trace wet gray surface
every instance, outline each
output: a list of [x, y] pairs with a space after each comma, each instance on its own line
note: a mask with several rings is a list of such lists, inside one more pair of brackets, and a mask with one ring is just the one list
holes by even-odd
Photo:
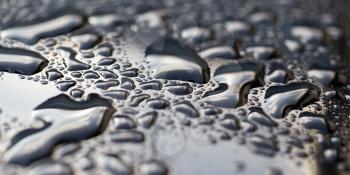
[[0, 169], [3, 174], [218, 174], [348, 174], [349, 117], [350, 95], [346, 54], [348, 29], [347, 25], [346, 2], [320, 1], [288, 1], [284, 0], [262, 1], [180, 1], [66, 1], [1, 1], [0, 54]]

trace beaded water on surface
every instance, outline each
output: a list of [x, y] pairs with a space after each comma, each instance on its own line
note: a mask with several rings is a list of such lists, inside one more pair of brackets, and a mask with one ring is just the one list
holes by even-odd
[[296, 1], [276, 0], [267, 2], [253, 0], [187, 1], [160, 1], [130, 2], [126, 0], [110, 1], [22, 1], [17, 2], [1, 0], [0, 51], [0, 170], [5, 174], [160, 174], [311, 174], [348, 173], [350, 93], [343, 49], [346, 42], [346, 31], [340, 24], [346, 19], [341, 12], [347, 3], [327, 0]]

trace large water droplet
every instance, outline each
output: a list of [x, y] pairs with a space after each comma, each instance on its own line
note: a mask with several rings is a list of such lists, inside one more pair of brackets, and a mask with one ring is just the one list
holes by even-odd
[[273, 62], [269, 64], [267, 73], [266, 78], [268, 80], [277, 83], [286, 83], [287, 81], [287, 80], [291, 79], [292, 75], [291, 71], [287, 70], [287, 68], [281, 63], [277, 62]]
[[208, 39], [211, 35], [210, 31], [208, 29], [200, 27], [189, 27], [191, 28], [184, 29], [181, 33], [181, 37], [188, 42], [193, 43], [199, 43], [204, 41]]
[[305, 26], [301, 26], [300, 25], [292, 27], [290, 31], [292, 36], [299, 40], [301, 42], [305, 44], [315, 43], [318, 44], [322, 42], [324, 36], [322, 31], [320, 29], [313, 27]]
[[246, 34], [250, 32], [251, 31], [251, 27], [248, 23], [241, 21], [226, 21], [224, 25], [226, 30], [232, 34], [236, 36], [236, 35], [238, 36]]
[[16, 48], [9, 48], [1, 47], [0, 45], [0, 71], [6, 71], [12, 73], [17, 73], [25, 75], [32, 75], [40, 71], [46, 66], [48, 62], [44, 57], [37, 53], [27, 50]]
[[301, 125], [307, 129], [311, 129], [316, 130], [322, 133], [328, 133], [328, 128], [326, 122], [324, 118], [324, 116], [308, 112], [304, 112], [299, 115], [298, 121]]
[[236, 54], [233, 48], [229, 46], [219, 46], [215, 47], [209, 48], [200, 52], [199, 55], [203, 58], [218, 58], [231, 59], [236, 58]]
[[254, 136], [253, 136], [249, 138], [248, 137], [249, 148], [253, 150], [255, 153], [264, 155], [268, 156], [272, 156], [276, 154], [277, 151], [279, 151], [279, 147], [278, 149], [276, 142], [274, 140], [266, 138], [262, 136], [258, 135]]
[[77, 35], [71, 37], [71, 40], [76, 43], [77, 43], [80, 49], [89, 49], [93, 47], [98, 43], [100, 38], [97, 34], [89, 33], [86, 33]]
[[284, 113], [286, 113], [287, 108], [300, 108], [316, 99], [318, 99], [320, 94], [320, 89], [316, 86], [312, 84], [305, 82], [293, 82], [288, 84], [279, 86], [273, 86], [269, 87], [266, 91], [265, 98], [264, 96], [266, 102], [263, 104], [264, 111], [273, 117], [278, 118], [282, 118]]
[[2, 38], [6, 38], [20, 41], [21, 42], [28, 44], [34, 44], [39, 40], [46, 37], [51, 37], [66, 33], [71, 31], [82, 26], [84, 22], [84, 18], [81, 16], [73, 14], [66, 14], [68, 15], [61, 16], [53, 19], [30, 25], [25, 26], [21, 26], [10, 28], [3, 30], [0, 34]]
[[251, 107], [253, 108], [250, 108], [251, 113], [249, 114], [248, 119], [251, 121], [253, 121], [261, 125], [268, 126], [268, 127], [277, 126], [277, 124], [268, 116], [263, 112], [261, 108], [255, 107]]
[[315, 63], [311, 64], [308, 71], [307, 70], [307, 75], [312, 78], [316, 80], [324, 86], [326, 87], [330, 87], [332, 85], [346, 84], [347, 80], [347, 77], [337, 72], [335, 66], [330, 66], [329, 61], [325, 58], [321, 58]]
[[3, 156], [3, 160], [7, 162], [23, 165], [29, 165], [31, 162], [49, 154], [57, 143], [69, 141], [77, 141], [91, 137], [103, 131], [107, 124], [111, 115], [113, 114], [114, 110], [106, 99], [104, 99], [95, 94], [90, 95], [86, 101], [79, 102], [71, 100], [68, 96], [62, 94], [47, 100], [38, 106], [33, 112], [33, 117], [38, 120], [44, 121], [48, 126], [41, 130], [25, 137], [12, 144]]
[[232, 108], [237, 106], [242, 105], [247, 101], [246, 99], [249, 91], [252, 87], [259, 86], [263, 84], [262, 77], [263, 76], [264, 66], [258, 63], [252, 62], [246, 62], [244, 63], [230, 64], [222, 66], [217, 69], [214, 74], [214, 79], [221, 83], [220, 84], [219, 87], [213, 91], [207, 92], [204, 96], [204, 100], [210, 103], [221, 107]]
[[153, 75], [155, 78], [172, 80], [176, 80], [191, 81], [197, 83], [206, 83], [209, 79], [209, 69], [207, 63], [198, 56], [195, 51], [188, 47], [173, 39], [168, 38], [154, 43], [146, 49], [146, 59], [153, 71]]

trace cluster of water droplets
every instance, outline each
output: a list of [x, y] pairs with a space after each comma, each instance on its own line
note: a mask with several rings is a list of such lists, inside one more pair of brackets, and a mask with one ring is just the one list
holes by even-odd
[[[186, 145], [195, 142], [211, 145], [237, 144], [260, 156], [271, 158], [280, 157], [292, 159], [296, 166], [301, 166], [307, 158], [319, 156], [319, 163], [332, 167], [337, 165], [340, 137], [335, 134], [349, 128], [343, 122], [348, 114], [348, 89], [343, 88], [347, 82], [345, 72], [339, 64], [339, 53], [331, 51], [332, 45], [337, 45], [342, 36], [331, 15], [327, 14], [319, 21], [302, 22], [286, 14], [287, 19], [280, 19], [276, 11], [255, 9], [248, 3], [231, 4], [236, 7], [242, 7], [240, 17], [226, 17], [226, 11], [212, 16], [207, 4], [193, 2], [176, 11], [170, 8], [159, 9], [125, 16], [113, 14], [84, 15], [77, 13], [66, 13], [26, 25], [13, 26], [0, 31], [0, 72], [16, 73], [24, 81], [34, 81], [46, 86], [53, 85], [62, 93], [44, 101], [32, 111], [33, 123], [21, 124], [20, 129], [11, 129], [10, 125], [1, 135], [1, 169], [10, 172], [23, 172], [29, 169], [32, 174], [46, 173], [69, 174], [73, 173], [140, 174], [166, 174], [171, 171], [182, 172], [166, 158], [186, 152]], [[270, 174], [281, 174], [282, 170], [274, 166], [265, 170]], [[244, 170], [245, 164], [238, 161], [236, 171]], [[196, 5], [205, 11], [190, 11]]]

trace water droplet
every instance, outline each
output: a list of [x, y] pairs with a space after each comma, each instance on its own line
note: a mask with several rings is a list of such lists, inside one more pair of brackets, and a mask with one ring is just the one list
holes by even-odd
[[73, 30], [82, 26], [84, 22], [84, 21], [83, 17], [78, 15], [72, 14], [68, 14], [53, 19], [30, 25], [26, 26], [21, 26], [10, 28], [4, 30], [0, 32], [1, 38], [6, 38], [20, 41], [21, 42], [28, 44], [34, 44], [39, 40], [46, 37], [51, 37], [67, 33]]
[[14, 143], [4, 154], [3, 159], [4, 160], [9, 163], [13, 163], [23, 165], [27, 165], [36, 160], [50, 153], [57, 143], [68, 141], [76, 141], [89, 138], [101, 132], [107, 125], [108, 121], [114, 110], [110, 106], [109, 102], [95, 94], [90, 95], [87, 100], [80, 102], [73, 101], [67, 96], [62, 94], [47, 100], [38, 106], [33, 112], [33, 117], [37, 119], [42, 120], [50, 124], [46, 128], [23, 138]]
[[245, 34], [249, 33], [252, 30], [250, 25], [249, 24], [242, 21], [226, 21], [224, 25], [226, 30], [232, 34], [239, 36]]
[[251, 121], [253, 121], [261, 125], [270, 127], [277, 126], [277, 124], [263, 112], [261, 108], [255, 107], [253, 107], [249, 109], [252, 112], [248, 115], [248, 119]]
[[52, 70], [48, 70], [46, 73], [46, 77], [47, 75], [48, 80], [52, 81], [62, 78], [63, 76], [59, 71], [55, 69], [51, 69]]
[[181, 33], [181, 37], [187, 41], [187, 42], [194, 43], [199, 43], [204, 41], [208, 39], [211, 35], [210, 31], [208, 29], [200, 27], [189, 27], [191, 28], [184, 29]]
[[263, 83], [262, 78], [264, 69], [263, 65], [257, 63], [251, 62], [243, 62], [245, 63], [230, 64], [221, 66], [215, 71], [214, 75], [214, 79], [220, 82], [220, 87], [212, 91], [207, 92], [204, 96], [204, 100], [212, 104], [220, 107], [233, 108], [242, 105], [247, 101], [246, 99], [250, 88], [262, 85]]
[[96, 51], [99, 55], [107, 57], [112, 55], [114, 50], [112, 45], [111, 45], [107, 43], [108, 44], [103, 44], [99, 45], [97, 49], [96, 50]]
[[259, 24], [271, 23], [275, 22], [276, 18], [275, 14], [271, 11], [259, 11], [252, 13], [248, 18], [249, 22], [257, 24], [261, 23]]
[[98, 15], [89, 17], [88, 22], [94, 26], [107, 29], [114, 27], [112, 26], [117, 26], [122, 24], [126, 22], [127, 19], [125, 17], [114, 14], [101, 14], [103, 15]]
[[209, 79], [209, 69], [207, 63], [198, 56], [192, 49], [187, 46], [182, 45], [178, 41], [168, 38], [163, 41], [159, 41], [154, 43], [146, 49], [146, 60], [151, 67], [153, 71], [153, 77], [160, 79], [177, 80], [190, 81], [198, 83], [206, 83]]
[[137, 174], [142, 175], [166, 175], [168, 174], [168, 170], [166, 166], [161, 162], [154, 160], [149, 160], [151, 161], [147, 161], [143, 162], [139, 165], [137, 170]]
[[162, 88], [162, 83], [159, 81], [149, 81], [151, 82], [146, 82], [140, 83], [139, 87], [144, 90], [161, 90]]
[[99, 155], [98, 157], [97, 155], [96, 162], [97, 162], [99, 167], [103, 167], [102, 168], [98, 173], [110, 175], [116, 174], [121, 175], [130, 175], [131, 173], [131, 169], [122, 162], [121, 160], [114, 156], [104, 155]]
[[178, 104], [174, 104], [173, 107], [176, 111], [181, 113], [188, 117], [195, 118], [199, 117], [199, 113], [195, 108], [190, 102], [185, 102], [187, 101], [179, 103]]
[[122, 116], [118, 115], [116, 116], [115, 116], [113, 120], [114, 120], [114, 125], [116, 129], [131, 129], [136, 128], [136, 125], [134, 121], [130, 118], [126, 116]]
[[73, 89], [72, 91], [71, 89], [70, 95], [71, 93], [72, 97], [76, 98], [80, 98], [84, 95], [84, 91], [80, 89]]
[[108, 137], [111, 141], [118, 143], [122, 143], [131, 142], [135, 143], [142, 142], [144, 141], [144, 137], [143, 133], [138, 131], [132, 130], [117, 130], [119, 131], [114, 131], [109, 134]]
[[274, 156], [279, 149], [277, 146], [277, 145], [272, 139], [268, 139], [262, 136], [257, 135], [248, 138], [249, 148], [251, 148], [255, 153], [260, 154], [267, 156]]
[[92, 71], [85, 71], [87, 72], [83, 72], [85, 73], [83, 74], [85, 79], [98, 79], [100, 77], [96, 72]]
[[120, 72], [120, 75], [127, 77], [134, 77], [138, 76], [138, 72], [139, 70], [135, 68], [130, 68], [132, 69], [128, 69]]
[[310, 65], [309, 70], [308, 69], [307, 74], [308, 76], [316, 80], [326, 87], [330, 87], [332, 85], [339, 85], [346, 84], [347, 80], [347, 77], [337, 72], [335, 67], [330, 65], [329, 62], [326, 57], [320, 57], [322, 58], [318, 58], [317, 62]]
[[304, 82], [293, 82], [285, 85], [277, 86], [273, 86], [269, 87], [266, 91], [265, 97], [264, 97], [266, 101], [263, 106], [264, 111], [268, 114], [275, 118], [282, 118], [286, 112], [287, 108], [300, 108], [316, 99], [318, 99], [320, 94], [320, 89], [316, 86], [312, 84]]
[[73, 49], [65, 47], [61, 47], [57, 50], [59, 50], [59, 52], [64, 59], [68, 70], [71, 71], [85, 70], [90, 68], [91, 66], [80, 61], [75, 58], [76, 57], [76, 53]]
[[265, 174], [266, 175], [283, 175], [282, 171], [279, 169], [274, 167], [270, 167], [266, 169]]
[[301, 125], [307, 129], [313, 129], [323, 133], [328, 133], [328, 128], [326, 122], [324, 118], [324, 116], [315, 114], [308, 112], [304, 112], [299, 115], [298, 121]]
[[322, 42], [324, 36], [322, 31], [320, 29], [312, 27], [304, 26], [293, 26], [290, 31], [292, 36], [299, 40], [301, 43], [308, 44], [314, 43], [318, 44]]
[[113, 98], [111, 99], [123, 100], [128, 99], [126, 98], [130, 95], [129, 92], [128, 92], [124, 90], [110, 90], [112, 91], [107, 91], [102, 94], [105, 96]]
[[279, 83], [285, 83], [288, 81], [286, 80], [292, 79], [292, 73], [286, 69], [286, 68], [283, 64], [276, 62], [271, 62], [268, 68], [268, 72], [266, 76], [266, 79], [272, 82]]
[[120, 87], [124, 89], [131, 90], [135, 88], [135, 85], [133, 80], [128, 78], [122, 78]]
[[150, 112], [148, 112], [143, 114], [138, 117], [137, 118], [137, 123], [143, 127], [145, 128], [149, 128], [153, 125], [156, 120], [158, 116], [158, 113], [154, 111]]
[[105, 66], [112, 65], [115, 61], [116, 63], [116, 59], [112, 58], [104, 58], [100, 60], [99, 60], [97, 64], [101, 66]]
[[119, 81], [117, 80], [99, 80], [95, 82], [95, 86], [100, 89], [104, 90], [108, 90], [109, 88], [114, 87], [119, 85]]
[[169, 92], [175, 95], [186, 95], [192, 93], [193, 89], [188, 83], [180, 83], [182, 84], [171, 85], [167, 85], [165, 86]]
[[99, 42], [100, 38], [97, 34], [89, 33], [85, 33], [83, 34], [75, 35], [71, 37], [71, 40], [76, 43], [77, 43], [80, 49], [89, 49], [93, 47]]
[[246, 52], [249, 56], [250, 53], [254, 58], [264, 60], [275, 58], [278, 56], [278, 53], [276, 49], [272, 47], [266, 46], [252, 46], [247, 48], [246, 47]]
[[198, 54], [203, 58], [207, 58], [211, 59], [216, 58], [233, 59], [236, 58], [236, 54], [232, 47], [228, 46], [218, 46], [210, 48], [203, 50]]
[[30, 175], [39, 175], [52, 174], [69, 175], [73, 173], [72, 169], [67, 165], [62, 164], [58, 163], [49, 162], [45, 162], [45, 163], [40, 164], [33, 167], [28, 171], [26, 172]]
[[32, 75], [42, 70], [48, 63], [48, 62], [44, 57], [37, 53], [27, 50], [16, 48], [9, 48], [1, 47], [0, 45], [0, 71], [6, 71], [12, 73], [17, 73], [25, 75]]
[[164, 109], [168, 107], [169, 106], [169, 102], [163, 99], [151, 99], [147, 101], [148, 106], [154, 109]]
[[131, 106], [137, 106], [143, 101], [150, 98], [150, 95], [146, 94], [142, 94], [133, 96], [132, 97], [129, 104]]
[[338, 155], [337, 151], [333, 149], [326, 149], [323, 153], [323, 155], [326, 161], [329, 162], [333, 162], [337, 159]]
[[75, 81], [60, 81], [56, 83], [57, 88], [62, 91], [66, 91], [77, 84], [76, 83]]
[[103, 77], [106, 79], [117, 79], [118, 77], [118, 75], [111, 71], [107, 69], [103, 69], [98, 71], [102, 76]]
[[220, 120], [220, 125], [225, 128], [231, 130], [238, 130], [240, 127], [238, 122], [237, 119], [228, 118], [226, 119], [225, 119], [221, 121]]

